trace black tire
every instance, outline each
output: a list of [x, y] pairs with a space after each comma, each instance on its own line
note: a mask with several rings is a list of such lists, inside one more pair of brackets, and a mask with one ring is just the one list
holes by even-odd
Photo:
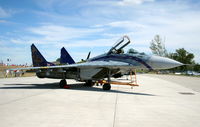
[[103, 90], [110, 90], [111, 89], [111, 85], [108, 83], [107, 83], [103, 85]]
[[62, 88], [67, 84], [66, 81], [67, 80], [62, 79], [64, 80], [61, 80], [59, 84], [60, 88]]

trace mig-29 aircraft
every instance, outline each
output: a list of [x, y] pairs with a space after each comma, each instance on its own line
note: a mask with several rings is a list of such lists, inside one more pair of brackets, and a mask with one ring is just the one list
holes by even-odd
[[35, 46], [34, 44], [31, 45], [32, 57], [33, 67], [22, 68], [18, 68], [14, 70], [36, 70], [37, 77], [42, 78], [48, 78], [61, 79], [60, 84], [59, 82], [60, 87], [64, 87], [67, 84], [66, 79], [74, 79], [80, 81], [86, 82], [86, 86], [94, 86], [95, 82], [102, 79], [107, 78], [107, 82], [103, 86], [103, 90], [110, 90], [111, 88], [110, 81], [111, 83], [110, 77], [118, 73], [134, 69], [147, 69], [151, 70], [162, 69], [167, 69], [177, 67], [183, 65], [183, 64], [177, 61], [168, 58], [157, 56], [151, 56], [144, 53], [140, 53], [135, 51], [134, 52], [124, 53], [123, 49], [131, 42], [128, 36], [123, 36], [120, 40], [116, 42], [112, 48], [106, 53], [89, 59], [90, 52], [88, 57], [84, 63], [75, 63], [74, 61], [67, 51], [63, 47], [61, 50], [61, 63], [66, 65], [55, 65], [52, 63], [46, 61], [46, 60]]

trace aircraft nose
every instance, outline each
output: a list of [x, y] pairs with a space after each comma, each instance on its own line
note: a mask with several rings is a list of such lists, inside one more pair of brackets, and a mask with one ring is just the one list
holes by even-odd
[[150, 66], [154, 69], [168, 69], [176, 67], [183, 65], [183, 64], [179, 62], [172, 59], [167, 58], [158, 56], [151, 56], [148, 62]]

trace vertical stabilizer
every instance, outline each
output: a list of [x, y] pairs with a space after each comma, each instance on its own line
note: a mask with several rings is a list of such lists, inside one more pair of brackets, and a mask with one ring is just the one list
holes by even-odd
[[48, 63], [46, 60], [39, 51], [33, 43], [31, 46], [32, 59], [33, 65], [34, 67], [43, 66], [47, 66], [47, 62]]
[[61, 49], [61, 53], [60, 62], [62, 64], [74, 64], [75, 62], [68, 52], [67, 52], [65, 48], [64, 47]]

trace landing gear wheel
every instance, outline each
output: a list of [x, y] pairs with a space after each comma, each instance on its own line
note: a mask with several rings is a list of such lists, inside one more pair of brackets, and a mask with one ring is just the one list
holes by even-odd
[[92, 80], [90, 80], [86, 81], [86, 83], [84, 85], [84, 86], [91, 87], [95, 85], [95, 82], [92, 82]]
[[61, 80], [59, 84], [60, 88], [65, 88], [63, 87], [67, 84], [65, 79]]
[[109, 83], [105, 83], [103, 86], [103, 90], [110, 90], [111, 89], [111, 85]]

